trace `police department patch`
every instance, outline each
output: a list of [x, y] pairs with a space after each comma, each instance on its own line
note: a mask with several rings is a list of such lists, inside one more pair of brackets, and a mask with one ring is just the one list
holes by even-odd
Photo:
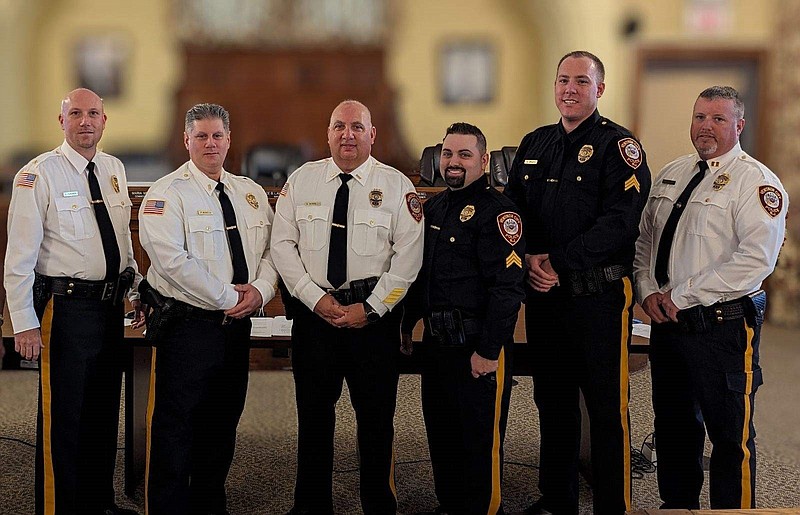
[[382, 191], [378, 189], [374, 189], [369, 193], [369, 197], [370, 205], [375, 208], [380, 207], [383, 199], [383, 195]]
[[413, 192], [408, 192], [405, 196], [407, 207], [411, 215], [418, 224], [423, 218], [423, 214], [422, 205], [417, 193]]
[[522, 234], [522, 224], [521, 219], [517, 213], [511, 212], [504, 212], [497, 216], [498, 227], [503, 238], [511, 245], [517, 244]]
[[632, 138], [626, 138], [619, 141], [618, 144], [621, 154], [624, 160], [631, 168], [636, 169], [642, 164], [642, 152], [638, 142]]
[[781, 192], [773, 186], [767, 185], [759, 186], [759, 199], [762, 206], [769, 216], [774, 218], [781, 212], [783, 204], [783, 200]]
[[578, 155], [578, 159], [579, 163], [584, 163], [592, 157], [593, 153], [593, 147], [590, 145], [583, 145], [579, 151]]
[[467, 205], [461, 210], [459, 217], [461, 222], [465, 222], [472, 218], [475, 213], [475, 207], [472, 205]]

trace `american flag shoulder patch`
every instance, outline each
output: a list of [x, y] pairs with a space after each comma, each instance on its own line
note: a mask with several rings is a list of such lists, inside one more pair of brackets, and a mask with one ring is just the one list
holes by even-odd
[[163, 215], [164, 213], [166, 200], [148, 199], [142, 209], [142, 214], [147, 215]]
[[18, 176], [15, 185], [17, 187], [33, 188], [38, 177], [38, 175], [34, 173], [30, 172], [21, 172]]

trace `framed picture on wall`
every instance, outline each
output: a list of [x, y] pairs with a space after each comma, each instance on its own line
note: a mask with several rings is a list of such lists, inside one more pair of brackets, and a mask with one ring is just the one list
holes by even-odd
[[125, 37], [113, 34], [87, 36], [80, 39], [76, 42], [74, 55], [78, 86], [90, 89], [106, 100], [120, 97], [124, 92], [124, 79], [130, 52], [130, 45]]
[[440, 79], [441, 101], [446, 104], [472, 104], [489, 103], [494, 100], [496, 92], [497, 61], [495, 47], [488, 42], [472, 41], [462, 41], [445, 44], [442, 49], [440, 56]]

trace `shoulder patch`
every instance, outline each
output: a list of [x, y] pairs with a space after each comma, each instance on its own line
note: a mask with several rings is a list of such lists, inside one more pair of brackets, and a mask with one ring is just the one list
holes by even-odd
[[632, 188], [635, 188], [637, 192], [641, 191], [640, 187], [640, 183], [638, 181], [635, 174], [631, 174], [633, 175], [624, 183], [624, 191], [626, 191]]
[[279, 194], [281, 196], [286, 196], [288, 192], [289, 184], [287, 181], [283, 186]]
[[770, 217], [774, 218], [781, 212], [783, 205], [783, 200], [781, 192], [775, 187], [768, 185], [759, 186], [758, 193], [759, 199], [762, 207]]
[[501, 213], [497, 218], [497, 221], [501, 236], [511, 245], [514, 245], [518, 242], [522, 235], [522, 223], [521, 219], [517, 213], [509, 211]]
[[34, 188], [35, 183], [39, 175], [31, 172], [20, 172], [14, 187]]
[[145, 203], [141, 209], [142, 215], [163, 215], [165, 210], [166, 201], [159, 199], [148, 199]]
[[422, 204], [416, 192], [408, 192], [405, 196], [407, 207], [411, 215], [418, 224], [423, 218], [423, 213]]
[[638, 169], [642, 162], [642, 155], [641, 148], [638, 142], [632, 138], [625, 138], [618, 141], [618, 146], [623, 159], [631, 168]]

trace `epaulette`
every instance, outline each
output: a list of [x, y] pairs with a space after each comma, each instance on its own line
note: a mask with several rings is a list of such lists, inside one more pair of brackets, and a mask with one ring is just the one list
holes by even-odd
[[599, 124], [603, 127], [611, 130], [615, 130], [625, 136], [635, 137], [631, 131], [625, 127], [611, 120], [601, 116]]

